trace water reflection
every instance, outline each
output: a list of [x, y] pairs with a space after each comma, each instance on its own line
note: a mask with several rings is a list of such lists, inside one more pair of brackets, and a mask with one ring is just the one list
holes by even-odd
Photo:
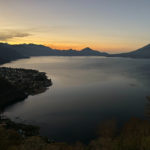
[[31, 96], [25, 101], [23, 103], [19, 103], [6, 110], [5, 114], [14, 119], [17, 117], [21, 118], [27, 122], [41, 126], [41, 133], [54, 139], [62, 141], [87, 140], [95, 136], [95, 132], [96, 128], [102, 120], [110, 119], [114, 117], [121, 122], [131, 117], [135, 117], [144, 118], [145, 98], [150, 92], [150, 70], [148, 67], [150, 64], [150, 60], [138, 59], [118, 58], [84, 57], [37, 57], [33, 58], [20, 60], [4, 65], [6, 66], [36, 69], [46, 72], [49, 77], [52, 78], [53, 84], [46, 92], [39, 95]]

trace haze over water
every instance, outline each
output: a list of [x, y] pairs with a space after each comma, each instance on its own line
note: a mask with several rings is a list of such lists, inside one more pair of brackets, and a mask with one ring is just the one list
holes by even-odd
[[96, 133], [99, 125], [102, 121], [114, 118], [120, 123], [132, 117], [145, 118], [145, 110], [147, 101], [146, 96], [150, 95], [150, 73], [149, 68], [150, 64], [150, 60], [146, 59], [115, 58], [96, 57], [33, 57], [16, 61], [3, 65], [9, 67], [33, 69], [36, 69], [40, 71], [46, 72], [48, 77], [52, 79], [53, 85], [44, 93], [33, 96], [29, 96], [25, 101], [15, 104], [7, 109], [4, 114], [13, 119], [14, 120], [33, 124], [41, 127], [41, 134], [49, 137], [57, 141], [64, 141], [73, 142], [78, 140], [87, 141], [96, 137]]

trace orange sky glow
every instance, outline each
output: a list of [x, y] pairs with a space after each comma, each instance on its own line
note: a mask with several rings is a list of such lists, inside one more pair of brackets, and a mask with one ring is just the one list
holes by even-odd
[[126, 52], [138, 49], [150, 43], [150, 21], [149, 17], [150, 11], [149, 7], [150, 5], [150, 0], [124, 0], [126, 1], [118, 0], [86, 0], [86, 4], [84, 0], [54, 0], [45, 1], [37, 0], [20, 0], [22, 1], [14, 0], [0, 0], [0, 42], [7, 42], [11, 44], [16, 44], [29, 43], [40, 44], [48, 46], [55, 49], [73, 49], [80, 50], [86, 47], [89, 47], [96, 50], [103, 51], [111, 53]]

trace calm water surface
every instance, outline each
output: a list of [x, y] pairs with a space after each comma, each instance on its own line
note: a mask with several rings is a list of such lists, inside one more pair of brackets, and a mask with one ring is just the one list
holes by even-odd
[[146, 59], [113, 58], [95, 57], [33, 57], [16, 61], [3, 65], [9, 67], [15, 67], [20, 68], [35, 69], [46, 72], [48, 77], [52, 79], [53, 85], [44, 93], [34, 96], [30, 96], [24, 101], [16, 104], [8, 108], [7, 109], [4, 114], [16, 121], [34, 124], [41, 127], [41, 134], [49, 137], [57, 141], [65, 141], [69, 142], [82, 141], [87, 141], [96, 137], [97, 128], [102, 121], [114, 118], [120, 123], [132, 117], [145, 118], [145, 109], [147, 101], [146, 96], [150, 95], [150, 60]]

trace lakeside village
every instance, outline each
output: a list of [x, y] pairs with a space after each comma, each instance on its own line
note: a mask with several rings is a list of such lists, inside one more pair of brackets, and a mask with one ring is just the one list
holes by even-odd
[[48, 79], [45, 72], [40, 72], [36, 70], [29, 69], [11, 68], [1, 67], [0, 70], [0, 78], [4, 79], [9, 82], [9, 83], [17, 88], [18, 88], [23, 91], [24, 91], [26, 95], [32, 95], [37, 94], [46, 90], [47, 88], [48, 87], [52, 85], [52, 83], [51, 79]]
[[46, 75], [46, 73], [37, 71], [38, 70], [26, 69], [16, 68], [12, 68], [0, 67], [0, 110], [1, 110], [7, 107], [12, 104], [25, 99], [26, 98], [30, 95], [33, 95], [41, 93], [47, 90], [48, 87], [52, 85], [52, 83], [51, 79], [48, 79]]
[[0, 67], [0, 127], [3, 127], [7, 129], [11, 129], [16, 130], [19, 134], [23, 136], [23, 137], [34, 136], [39, 134], [39, 128], [35, 126], [22, 124], [20, 123], [16, 123], [12, 121], [6, 117], [2, 115], [3, 110], [8, 106], [23, 100], [29, 96], [30, 95], [34, 95], [45, 91], [48, 87], [52, 85], [52, 83], [51, 79], [48, 79], [46, 75], [46, 73], [35, 70], [28, 69], [14, 68]]

